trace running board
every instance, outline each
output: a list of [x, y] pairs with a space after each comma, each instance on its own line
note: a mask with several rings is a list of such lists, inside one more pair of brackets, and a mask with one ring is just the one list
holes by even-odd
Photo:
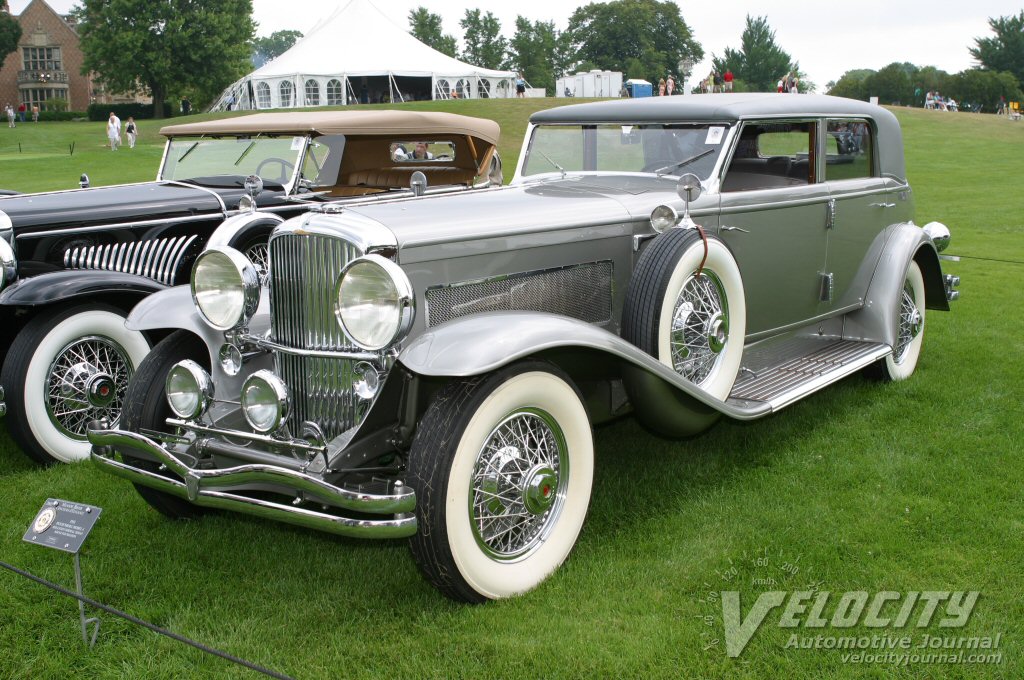
[[891, 347], [887, 344], [820, 337], [798, 337], [744, 357], [744, 365], [727, 401], [737, 407], [748, 408], [760, 403], [768, 403], [773, 413], [891, 354]]

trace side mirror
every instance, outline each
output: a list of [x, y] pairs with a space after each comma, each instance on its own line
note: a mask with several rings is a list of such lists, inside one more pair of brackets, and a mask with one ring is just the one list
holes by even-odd
[[421, 171], [412, 172], [410, 179], [410, 188], [415, 196], [423, 196], [428, 186], [428, 182], [425, 174]]
[[702, 194], [702, 186], [699, 177], [691, 173], [686, 173], [679, 178], [676, 189], [677, 193], [684, 202], [684, 213], [682, 218], [679, 223], [679, 227], [690, 228], [696, 225], [689, 215], [689, 206], [690, 202], [695, 200]]
[[259, 176], [254, 174], [246, 177], [243, 185], [245, 192], [253, 199], [254, 199], [263, 192], [264, 186], [262, 178]]
[[90, 179], [86, 173], [81, 174], [79, 184], [80, 188], [85, 189], [90, 187]]

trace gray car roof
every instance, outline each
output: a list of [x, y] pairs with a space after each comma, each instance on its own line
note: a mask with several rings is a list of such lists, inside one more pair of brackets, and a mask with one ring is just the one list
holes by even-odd
[[876, 145], [880, 155], [879, 163], [882, 174], [905, 178], [902, 138], [898, 121], [892, 113], [881, 107], [861, 101], [824, 95], [764, 93], [721, 93], [611, 100], [558, 107], [534, 113], [529, 120], [537, 124], [552, 123], [651, 122], [693, 121], [734, 123], [742, 120], [762, 117], [851, 116], [869, 118], [874, 121], [880, 143]]

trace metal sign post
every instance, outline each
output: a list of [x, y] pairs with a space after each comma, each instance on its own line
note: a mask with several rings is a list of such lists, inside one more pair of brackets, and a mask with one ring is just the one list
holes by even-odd
[[[99, 507], [51, 498], [44, 503], [23, 537], [24, 541], [73, 554], [76, 593], [84, 598], [80, 560], [80, 552], [86, 538], [102, 512]], [[90, 649], [95, 643], [100, 627], [99, 617], [86, 617], [84, 601], [78, 600], [82, 640]], [[91, 637], [88, 628], [92, 624]]]

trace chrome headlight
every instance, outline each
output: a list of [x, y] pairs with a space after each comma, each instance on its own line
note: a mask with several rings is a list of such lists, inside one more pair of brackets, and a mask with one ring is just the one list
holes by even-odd
[[676, 210], [668, 205], [659, 205], [652, 211], [650, 219], [651, 226], [657, 233], [661, 233], [677, 224], [679, 220], [679, 216]]
[[201, 416], [207, 409], [212, 401], [214, 394], [214, 387], [210, 375], [198, 364], [191, 360], [184, 360], [172, 367], [167, 376], [165, 383], [165, 392], [168, 403], [171, 409], [178, 417], [188, 420], [193, 420]]
[[239, 251], [227, 246], [212, 246], [198, 256], [193, 268], [191, 282], [192, 297], [203, 319], [216, 330], [226, 331], [241, 327], [248, 323], [258, 307], [260, 292], [259, 274], [253, 264]]
[[0, 237], [0, 290], [16, 278], [17, 270], [17, 264], [15, 255], [12, 247], [5, 238]]
[[276, 430], [288, 416], [290, 405], [290, 400], [287, 388], [281, 379], [272, 372], [264, 369], [255, 372], [247, 378], [242, 387], [241, 404], [244, 416], [251, 427], [258, 432], [265, 433]]
[[386, 348], [403, 338], [411, 327], [414, 316], [414, 308], [412, 287], [403, 270], [392, 261], [377, 255], [368, 255], [354, 260], [342, 271], [337, 287], [336, 315], [344, 331], [355, 344], [364, 349], [374, 351]]

